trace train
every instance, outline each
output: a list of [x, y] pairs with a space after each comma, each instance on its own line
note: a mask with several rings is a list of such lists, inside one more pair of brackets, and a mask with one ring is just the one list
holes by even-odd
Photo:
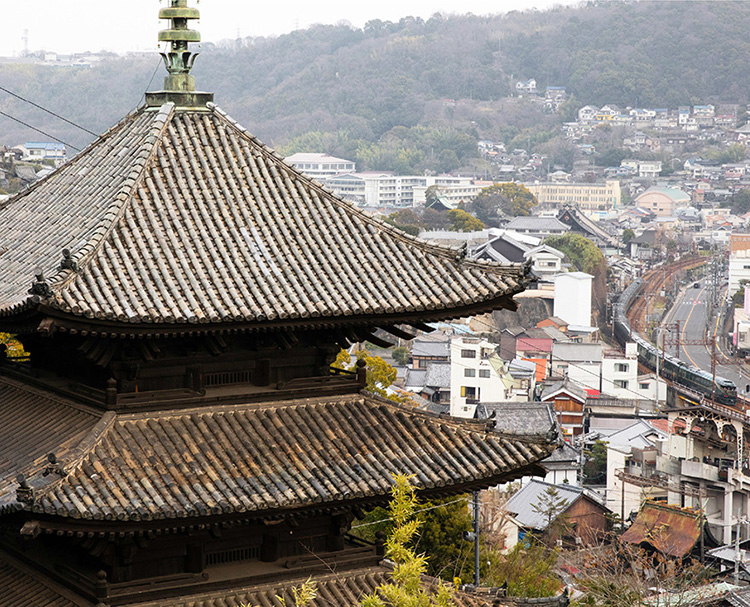
[[717, 376], [713, 378], [712, 374], [687, 363], [663, 351], [657, 351], [656, 347], [631, 329], [626, 314], [631, 301], [638, 293], [643, 283], [643, 279], [637, 278], [621, 294], [615, 305], [614, 314], [614, 335], [618, 342], [624, 346], [626, 342], [633, 342], [637, 345], [638, 358], [641, 363], [650, 368], [655, 370], [658, 355], [660, 375], [666, 379], [706, 396], [715, 402], [736, 408], [737, 402], [737, 387], [733, 381]]

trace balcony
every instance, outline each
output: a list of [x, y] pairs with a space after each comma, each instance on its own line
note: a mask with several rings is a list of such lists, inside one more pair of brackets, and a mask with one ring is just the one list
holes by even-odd
[[681, 475], [712, 481], [719, 481], [719, 467], [699, 461], [682, 460], [681, 465]]

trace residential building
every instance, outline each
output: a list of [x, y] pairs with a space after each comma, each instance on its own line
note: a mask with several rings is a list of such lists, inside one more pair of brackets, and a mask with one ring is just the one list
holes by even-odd
[[624, 356], [620, 351], [605, 351], [602, 360], [601, 374], [602, 378], [601, 385], [601, 392], [622, 399], [632, 399], [640, 394], [638, 390], [638, 370], [637, 349], [635, 343], [627, 343]]
[[729, 238], [728, 286], [728, 292], [733, 295], [740, 287], [741, 280], [750, 281], [750, 234], [736, 233], [732, 233]]
[[525, 185], [536, 198], [543, 208], [549, 208], [558, 209], [566, 205], [570, 205], [588, 213], [609, 211], [621, 207], [621, 197], [620, 182], [616, 180], [607, 180], [604, 184], [580, 183], [526, 183]]
[[612, 511], [621, 515], [625, 521], [633, 512], [638, 512], [645, 495], [665, 499], [666, 493], [657, 486], [645, 488], [634, 483], [625, 482], [624, 474], [646, 479], [654, 479], [657, 474], [657, 461], [661, 444], [666, 442], [669, 435], [666, 420], [650, 420], [638, 419], [606, 437], [607, 449], [607, 479], [606, 504]]
[[443, 334], [433, 334], [427, 333], [419, 336], [413, 340], [411, 354], [412, 364], [412, 368], [426, 369], [430, 362], [450, 362], [450, 344], [451, 336]]
[[50, 142], [28, 142], [17, 148], [23, 152], [22, 160], [27, 161], [53, 161], [57, 167], [67, 160], [66, 146], [62, 143]]
[[522, 94], [537, 94], [537, 85], [536, 80], [532, 78], [524, 81], [517, 81], [515, 86], [517, 93]]
[[597, 113], [599, 112], [599, 109], [594, 106], [590, 105], [586, 105], [578, 110], [578, 122], [591, 122], [595, 121]]
[[599, 343], [558, 343], [552, 344], [551, 361], [551, 376], [556, 377], [566, 377], [580, 386], [597, 393], [602, 391], [603, 344]]
[[284, 159], [286, 163], [298, 169], [308, 176], [318, 180], [324, 180], [329, 177], [347, 173], [351, 173], [355, 171], [355, 162], [331, 156], [324, 153], [311, 153], [303, 152], [294, 154]]
[[[602, 542], [608, 531], [608, 515], [610, 511], [595, 494], [580, 488], [564, 484], [554, 485], [534, 479], [527, 483], [507, 501], [504, 508], [509, 515], [500, 532], [506, 538], [504, 550], [509, 550], [528, 535], [534, 536], [546, 532], [551, 532], [552, 536], [548, 541], [557, 542], [567, 542], [573, 545], [595, 546]], [[552, 523], [560, 517], [564, 517], [566, 524], [556, 529], [549, 529], [550, 522], [543, 512], [544, 495], [553, 488], [558, 498], [564, 500], [563, 506], [553, 518]]]
[[[514, 382], [502, 360], [495, 352], [497, 345], [478, 337], [457, 336], [451, 340], [451, 366], [450, 370], [451, 398], [450, 414], [457, 417], [474, 417], [477, 405], [482, 403], [508, 401], [514, 397]], [[529, 400], [527, 390], [523, 400]]]
[[552, 404], [565, 440], [570, 441], [584, 434], [584, 413], [587, 397], [585, 389], [566, 379], [546, 384], [540, 396], [540, 402]]
[[560, 274], [554, 277], [555, 285], [555, 291], [553, 315], [562, 319], [572, 325], [588, 327], [592, 326], [592, 284], [593, 276], [582, 272], [569, 272]]

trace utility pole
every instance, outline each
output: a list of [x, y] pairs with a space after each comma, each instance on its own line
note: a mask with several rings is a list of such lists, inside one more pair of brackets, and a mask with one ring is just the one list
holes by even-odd
[[474, 581], [475, 588], [479, 588], [480, 581], [479, 545], [479, 491], [473, 491], [473, 521], [475, 562]]

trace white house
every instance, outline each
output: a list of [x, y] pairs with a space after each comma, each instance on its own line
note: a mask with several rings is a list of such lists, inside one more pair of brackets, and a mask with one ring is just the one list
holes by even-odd
[[587, 327], [591, 326], [592, 294], [592, 285], [593, 275], [581, 272], [560, 273], [554, 277], [555, 285], [554, 310], [553, 315], [564, 320], [571, 325], [575, 325]]
[[623, 399], [632, 399], [637, 398], [638, 370], [637, 352], [636, 343], [627, 343], [624, 355], [618, 352], [606, 352], [602, 360], [602, 376], [601, 389], [602, 393]]
[[497, 345], [481, 338], [469, 336], [456, 336], [451, 341], [451, 386], [450, 415], [458, 417], [474, 417], [477, 404], [484, 402], [499, 402], [511, 400], [514, 396], [512, 379], [508, 376], [505, 381], [498, 370], [507, 371], [504, 367], [493, 365], [491, 359], [501, 360], [495, 353]]

